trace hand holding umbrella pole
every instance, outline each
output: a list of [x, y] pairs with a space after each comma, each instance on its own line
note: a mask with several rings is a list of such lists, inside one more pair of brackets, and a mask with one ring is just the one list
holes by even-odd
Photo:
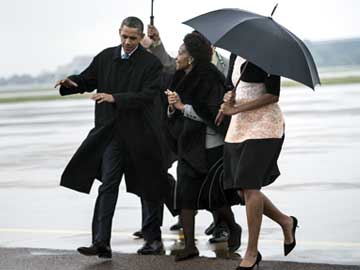
[[[217, 115], [215, 119], [215, 122], [216, 126], [219, 126], [222, 122], [225, 116], [226, 115], [222, 114], [224, 113], [219, 110]], [[223, 103], [227, 103], [231, 104], [235, 103], [235, 89], [232, 89], [231, 91], [234, 98], [226, 102]]]
[[[235, 87], [231, 90], [232, 94], [230, 99], [225, 101], [224, 103], [234, 104], [235, 103], [236, 89], [240, 82], [242, 75], [244, 72], [248, 64], [248, 62], [246, 62], [244, 67], [235, 86]], [[218, 126], [221, 124], [225, 116], [220, 110], [219, 111], [215, 119], [215, 125]]]

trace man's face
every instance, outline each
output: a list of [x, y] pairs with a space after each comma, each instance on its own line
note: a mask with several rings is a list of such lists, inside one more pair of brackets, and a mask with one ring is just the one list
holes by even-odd
[[122, 28], [120, 28], [119, 32], [123, 49], [126, 53], [130, 53], [132, 51], [137, 47], [144, 35], [144, 34], [139, 31], [140, 30], [136, 28], [132, 28], [124, 25]]

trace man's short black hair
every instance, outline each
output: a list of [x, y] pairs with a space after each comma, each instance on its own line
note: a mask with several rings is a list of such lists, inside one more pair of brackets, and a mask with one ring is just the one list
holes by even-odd
[[126, 18], [122, 21], [121, 28], [124, 26], [130, 27], [133, 28], [137, 28], [141, 34], [144, 30], [144, 25], [142, 21], [139, 18], [131, 16]]

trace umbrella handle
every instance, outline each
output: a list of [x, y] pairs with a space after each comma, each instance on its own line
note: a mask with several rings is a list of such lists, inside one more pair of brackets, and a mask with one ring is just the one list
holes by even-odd
[[[250, 62], [246, 61], [242, 72], [241, 73], [238, 80], [235, 85], [234, 89], [232, 89], [232, 90], [235, 96], [236, 90], [241, 80], [242, 75], [246, 69], [248, 65], [248, 63]], [[219, 111], [215, 119], [215, 122], [216, 126], [219, 126], [222, 122], [225, 116], [221, 111]], [[234, 100], [233, 102], [235, 102]]]
[[[215, 125], [218, 126], [221, 124], [225, 117], [225, 115], [220, 111], [219, 111], [215, 119]], [[231, 104], [235, 103], [235, 101], [234, 99], [231, 103]], [[235, 95], [235, 89], [231, 90], [234, 92]]]
[[215, 124], [216, 126], [220, 126], [220, 125], [222, 122], [225, 116], [221, 111], [219, 111], [215, 119]]

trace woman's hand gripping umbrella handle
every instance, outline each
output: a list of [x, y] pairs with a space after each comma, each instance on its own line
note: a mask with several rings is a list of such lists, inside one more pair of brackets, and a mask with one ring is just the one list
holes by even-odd
[[[223, 98], [224, 103], [228, 103], [231, 104], [235, 103], [236, 90], [240, 82], [242, 75], [244, 72], [248, 64], [248, 61], [246, 61], [243, 69], [235, 86], [232, 90], [227, 92], [224, 96], [224, 100]], [[222, 113], [219, 109], [219, 111], [215, 119], [215, 125], [218, 126], [221, 124], [225, 116], [224, 113]]]
[[[225, 94], [223, 99], [224, 103], [233, 104], [235, 103], [235, 89], [229, 91]], [[222, 122], [225, 116], [225, 114], [223, 114], [219, 109], [219, 111], [215, 119], [215, 122], [216, 126], [219, 126]]]

